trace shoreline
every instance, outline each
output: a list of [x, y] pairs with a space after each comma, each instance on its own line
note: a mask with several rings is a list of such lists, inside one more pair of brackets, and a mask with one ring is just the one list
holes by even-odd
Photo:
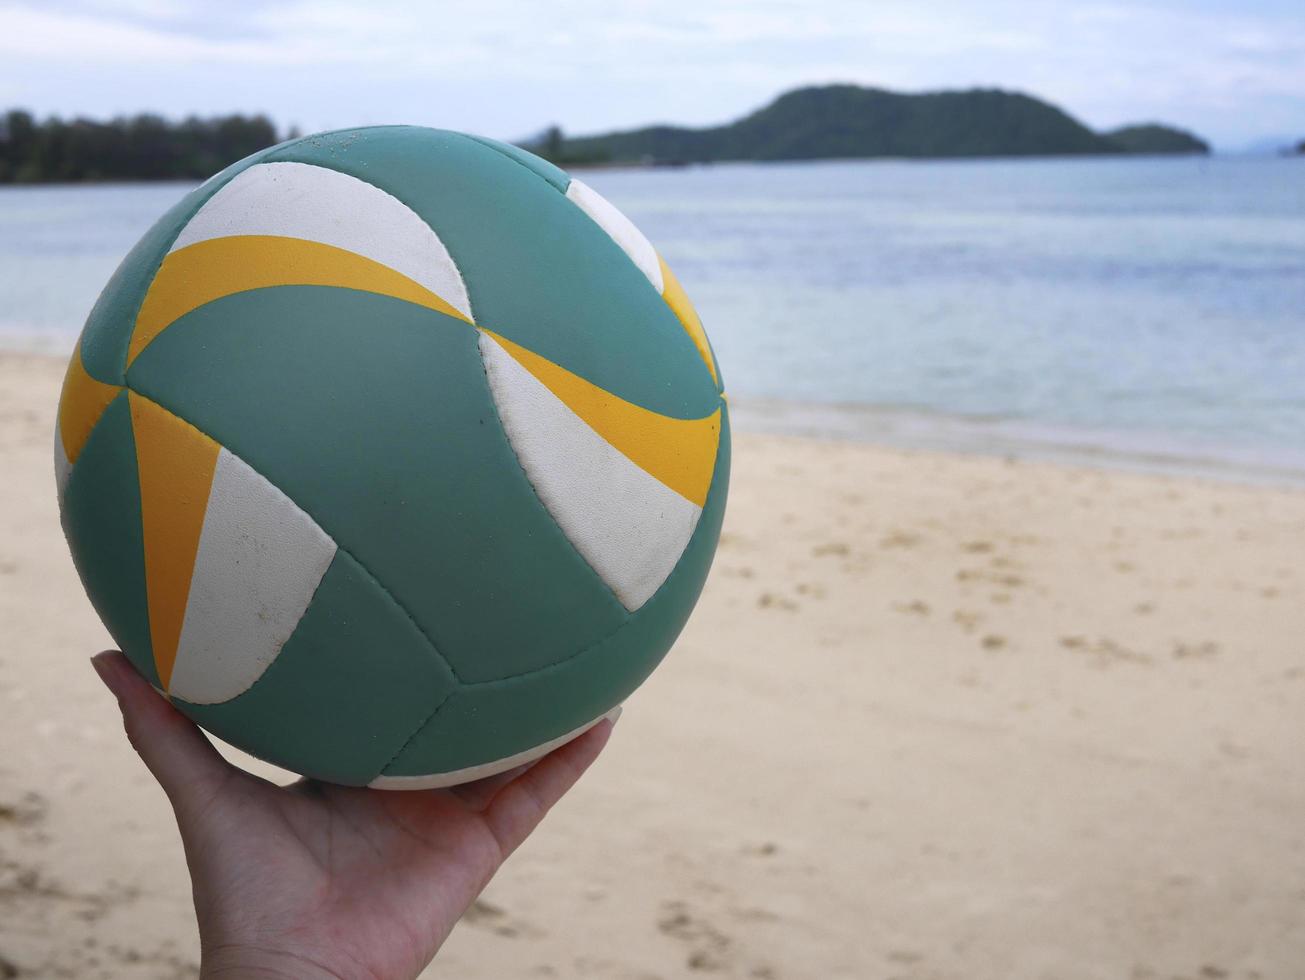
[[[726, 166], [838, 165], [852, 163], [903, 163], [910, 164], [1018, 162], [1055, 162], [1137, 160], [1144, 161], [1180, 159], [1201, 161], [1230, 159], [1277, 160], [1303, 158], [1305, 154], [1284, 148], [1274, 151], [1250, 151], [1212, 147], [1204, 152], [1191, 150], [1142, 152], [1121, 150], [1078, 152], [989, 154], [840, 156], [779, 158], [731, 158], [696, 160], [646, 160], [630, 159], [583, 162], [559, 162], [554, 164], [569, 173], [589, 173], [607, 171], [669, 171]], [[206, 178], [181, 176], [151, 177], [142, 176], [62, 180], [14, 181], [0, 182], [0, 190], [181, 184], [197, 186]]]
[[1162, 433], [1138, 434], [1013, 418], [988, 418], [908, 408], [840, 403], [797, 403], [774, 399], [730, 399], [731, 419], [743, 431], [864, 444], [905, 451], [926, 451], [992, 458], [1008, 458], [1051, 463], [1068, 467], [1216, 481], [1242, 485], [1305, 490], [1305, 453], [1185, 444]]
[[[986, 458], [1030, 460], [1075, 468], [1207, 480], [1236, 485], [1305, 490], [1305, 452], [1243, 450], [1236, 447], [1184, 445], [1157, 432], [1143, 435], [1010, 418], [985, 418], [910, 408], [844, 403], [803, 403], [767, 398], [730, 398], [731, 420], [739, 432], [861, 444], [896, 450], [947, 453]], [[0, 346], [0, 360], [29, 360], [56, 366], [62, 372], [67, 356], [50, 349], [17, 349]]]

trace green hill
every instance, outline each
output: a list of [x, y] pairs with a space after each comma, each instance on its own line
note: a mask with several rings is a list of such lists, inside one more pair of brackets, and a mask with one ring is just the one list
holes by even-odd
[[905, 94], [851, 85], [830, 85], [798, 89], [781, 95], [770, 104], [735, 122], [715, 127], [689, 128], [666, 125], [567, 139], [554, 129], [547, 140], [530, 145], [563, 163], [642, 162], [665, 164], [735, 160], [765, 161], [881, 157], [921, 158], [1131, 153], [1122, 142], [1094, 132], [1055, 106], [1024, 94], [992, 89]]
[[1140, 154], [1208, 154], [1211, 148], [1205, 141], [1186, 131], [1156, 123], [1129, 125], [1103, 133], [1105, 138], [1118, 145], [1122, 152]]

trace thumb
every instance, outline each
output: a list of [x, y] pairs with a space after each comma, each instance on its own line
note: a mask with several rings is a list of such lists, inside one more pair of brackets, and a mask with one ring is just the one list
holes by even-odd
[[596, 759], [611, 735], [613, 721], [605, 718], [578, 737], [547, 755], [501, 789], [484, 810], [484, 818], [499, 846], [502, 857], [506, 858], [530, 835], [547, 813], [576, 782]]
[[213, 787], [230, 773], [231, 768], [196, 726], [153, 689], [119, 651], [107, 651], [93, 656], [92, 664], [101, 679], [118, 701], [128, 739], [149, 770], [167, 794], [176, 810], [187, 806], [192, 802], [210, 798]]

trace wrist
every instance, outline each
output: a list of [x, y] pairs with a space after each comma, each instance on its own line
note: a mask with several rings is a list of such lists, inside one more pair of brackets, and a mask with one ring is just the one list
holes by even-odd
[[341, 976], [319, 963], [307, 957], [283, 951], [240, 945], [227, 945], [203, 951], [201, 958], [200, 980], [342, 980]]

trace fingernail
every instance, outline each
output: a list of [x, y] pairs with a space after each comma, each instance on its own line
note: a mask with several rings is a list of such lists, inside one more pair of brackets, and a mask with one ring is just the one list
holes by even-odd
[[109, 661], [109, 655], [106, 651], [91, 657], [92, 665], [100, 679], [115, 697], [119, 698], [116, 673]]
[[609, 719], [612, 725], [614, 726], [620, 718], [623, 712], [623, 705], [619, 705], [609, 714]]

